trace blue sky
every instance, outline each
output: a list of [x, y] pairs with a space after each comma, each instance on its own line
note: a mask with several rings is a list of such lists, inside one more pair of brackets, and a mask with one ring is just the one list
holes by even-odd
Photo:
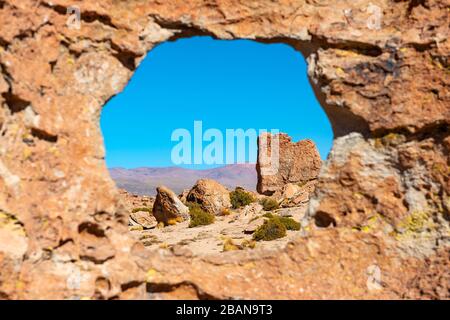
[[[204, 130], [211, 128], [217, 128], [225, 134], [225, 129], [278, 129], [291, 135], [294, 141], [309, 138], [316, 142], [323, 159], [327, 156], [332, 144], [332, 131], [328, 119], [316, 99], [307, 78], [306, 65], [303, 56], [285, 44], [263, 44], [245, 40], [224, 41], [214, 40], [209, 37], [195, 37], [162, 44], [152, 50], [143, 61], [124, 91], [109, 101], [102, 111], [101, 126], [106, 147], [106, 159], [108, 167], [121, 167], [132, 168], [145, 166], [156, 167], [173, 166], [171, 159], [171, 150], [178, 143], [170, 140], [174, 129], [183, 128], [193, 131], [194, 121], [202, 121]], [[196, 169], [205, 169], [208, 165], [182, 165]], [[253, 163], [257, 159], [247, 159]]]

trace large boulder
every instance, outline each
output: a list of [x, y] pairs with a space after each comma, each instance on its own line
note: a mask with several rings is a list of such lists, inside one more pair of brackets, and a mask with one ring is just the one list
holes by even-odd
[[187, 201], [197, 203], [201, 206], [203, 210], [216, 215], [220, 215], [224, 209], [231, 207], [230, 192], [222, 185], [214, 180], [210, 179], [199, 179], [190, 191], [187, 197]]
[[287, 183], [303, 185], [309, 181], [317, 179], [322, 163], [319, 153], [313, 141], [307, 139], [294, 143], [288, 135], [283, 133], [273, 135], [269, 133], [262, 133], [258, 139], [258, 153], [257, 170], [258, 176], [257, 191], [262, 194], [269, 195], [281, 190]]
[[157, 194], [155, 202], [153, 208], [153, 214], [158, 222], [162, 222], [167, 225], [174, 220], [189, 220], [189, 210], [187, 206], [182, 203], [172, 190], [164, 186], [157, 187]]

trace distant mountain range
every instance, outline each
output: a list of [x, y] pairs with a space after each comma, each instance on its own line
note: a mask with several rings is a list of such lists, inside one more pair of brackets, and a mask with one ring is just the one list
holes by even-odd
[[179, 194], [185, 189], [191, 188], [198, 179], [205, 178], [213, 179], [227, 187], [233, 189], [237, 186], [241, 186], [249, 190], [255, 190], [257, 182], [256, 164], [234, 164], [212, 169], [202, 170], [195, 170], [176, 167], [144, 167], [132, 169], [118, 168], [109, 168], [111, 176], [118, 187], [127, 190], [128, 192], [140, 195], [156, 195], [156, 186], [164, 185], [172, 189], [175, 193]]

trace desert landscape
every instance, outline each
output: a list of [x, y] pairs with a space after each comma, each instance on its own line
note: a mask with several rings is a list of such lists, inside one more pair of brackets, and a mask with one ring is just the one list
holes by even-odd
[[[313, 142], [305, 140], [294, 145], [286, 135], [281, 135], [282, 166], [277, 177], [263, 175], [260, 162], [256, 165], [245, 165], [244, 168], [253, 167], [255, 174], [258, 167], [258, 186], [260, 193], [238, 186], [230, 190], [213, 179], [199, 179], [190, 189], [186, 189], [178, 196], [170, 189], [164, 186], [158, 186], [156, 197], [131, 194], [125, 190], [120, 191], [130, 216], [129, 221], [130, 231], [136, 234], [145, 246], [149, 249], [166, 248], [170, 250], [177, 250], [186, 254], [198, 256], [206, 256], [221, 252], [259, 248], [275, 250], [282, 249], [288, 242], [301, 234], [306, 235], [311, 220], [306, 214], [309, 197], [314, 191], [321, 164], [320, 156]], [[234, 166], [228, 170], [237, 168]]]
[[[450, 83], [449, 0], [349, 0], [339, 1], [323, 0], [247, 1], [233, 0], [99, 1], [89, 0], [75, 1], [80, 11], [81, 28], [70, 28], [72, 0], [1, 0], [0, 5], [0, 205], [0, 299], [93, 299], [450, 299], [450, 273]], [[108, 170], [99, 118], [104, 104], [123, 90], [145, 56], [161, 43], [196, 36], [209, 36], [221, 40], [247, 39], [263, 43], [284, 43], [302, 54], [307, 60], [309, 81], [332, 126], [335, 141], [326, 161], [321, 159], [313, 140], [293, 141], [287, 134], [280, 134], [279, 169], [271, 175], [264, 170], [274, 164], [261, 157], [263, 146], [259, 140], [257, 165], [244, 167], [241, 181], [212, 173], [204, 177], [192, 175], [181, 184], [155, 179], [154, 172], [142, 170], [152, 178], [137, 187], [133, 170]], [[382, 23], [373, 23], [374, 12], [382, 13]]]
[[256, 191], [257, 175], [255, 164], [237, 164], [222, 166], [217, 168], [201, 170], [196, 170], [173, 166], [174, 167], [144, 167], [131, 169], [119, 168], [115, 167], [109, 169], [111, 176], [118, 188], [127, 190], [129, 192], [138, 195], [156, 195], [156, 188], [161, 185], [165, 185], [178, 194], [193, 186], [198, 179], [210, 179], [215, 180], [220, 183], [229, 188], [237, 186], [241, 186], [250, 191]]

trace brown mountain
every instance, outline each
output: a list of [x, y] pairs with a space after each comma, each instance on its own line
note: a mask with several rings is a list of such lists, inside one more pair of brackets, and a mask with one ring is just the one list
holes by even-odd
[[184, 189], [191, 188], [198, 179], [205, 178], [214, 179], [229, 188], [234, 188], [237, 186], [241, 186], [249, 190], [256, 190], [257, 176], [255, 164], [234, 164], [212, 169], [200, 170], [195, 170], [176, 167], [144, 167], [132, 169], [118, 168], [109, 168], [111, 176], [116, 183], [118, 187], [126, 190], [131, 193], [142, 195], [156, 195], [156, 186], [164, 185], [170, 188], [177, 193], [181, 193]]

